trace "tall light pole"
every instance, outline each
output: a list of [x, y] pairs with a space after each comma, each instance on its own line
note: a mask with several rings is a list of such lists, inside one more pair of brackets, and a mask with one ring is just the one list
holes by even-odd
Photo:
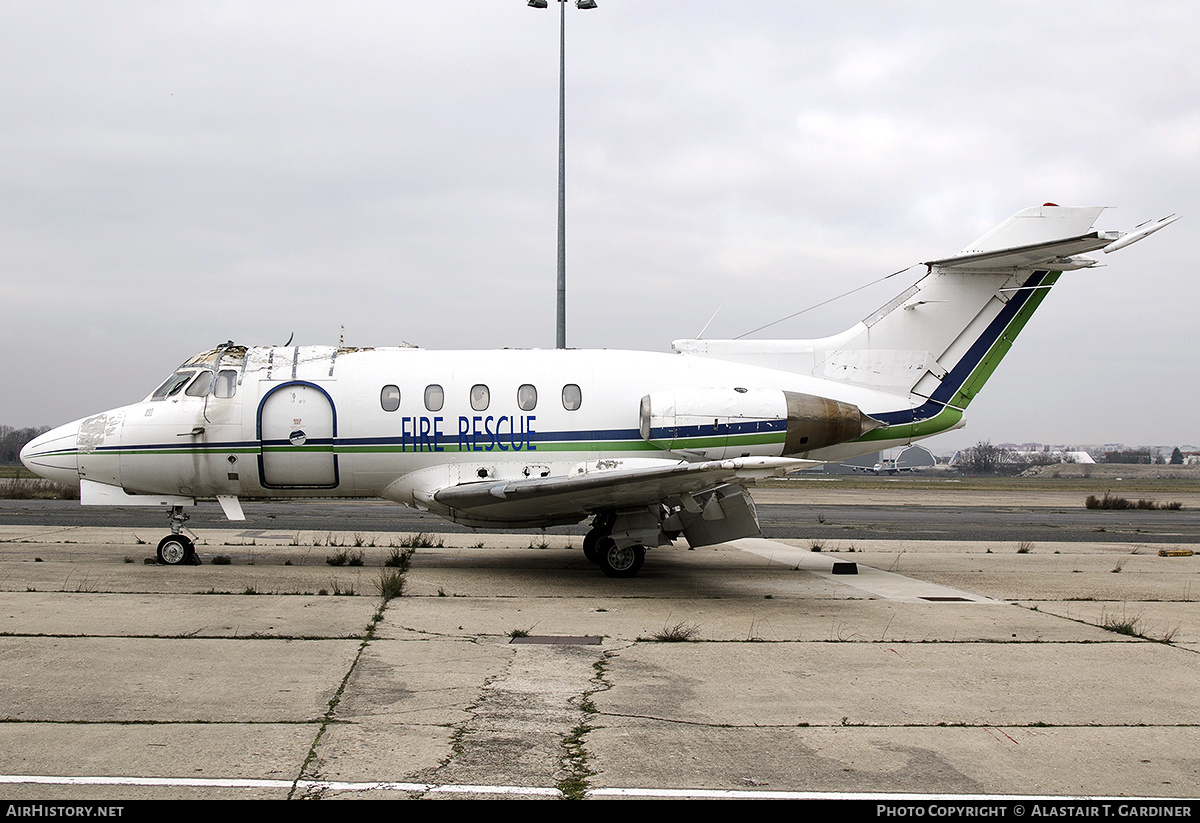
[[[560, 73], [559, 96], [559, 163], [558, 186], [558, 248], [556, 349], [566, 349], [566, 233], [565, 226], [566, 218], [565, 195], [565, 12], [566, 0], [557, 0], [560, 4]], [[576, 0], [575, 7], [585, 10], [595, 9], [598, 5], [592, 0]], [[544, 9], [548, 7], [548, 0], [527, 0], [530, 7]]]

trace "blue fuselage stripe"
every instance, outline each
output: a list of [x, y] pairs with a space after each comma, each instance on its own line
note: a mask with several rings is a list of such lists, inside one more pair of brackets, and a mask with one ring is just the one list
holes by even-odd
[[913, 409], [870, 415], [887, 425], [897, 425], [922, 421], [936, 416], [949, 404], [1035, 292], [1035, 288], [1043, 282], [1049, 272], [1039, 271], [1032, 274], [1013, 295], [981, 335], [976, 339], [967, 352], [948, 373], [927, 402]]

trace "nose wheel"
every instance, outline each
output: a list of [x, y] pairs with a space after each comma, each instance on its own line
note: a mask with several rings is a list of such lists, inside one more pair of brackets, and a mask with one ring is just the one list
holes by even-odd
[[182, 534], [176, 535], [172, 534], [163, 538], [157, 546], [157, 558], [159, 563], [167, 565], [198, 565], [198, 559], [195, 553], [193, 541]]
[[195, 552], [194, 543], [190, 538], [182, 534], [183, 525], [189, 518], [181, 506], [173, 506], [168, 516], [172, 533], [161, 540], [157, 548], [157, 559], [160, 564], [169, 565], [199, 565], [200, 561]]

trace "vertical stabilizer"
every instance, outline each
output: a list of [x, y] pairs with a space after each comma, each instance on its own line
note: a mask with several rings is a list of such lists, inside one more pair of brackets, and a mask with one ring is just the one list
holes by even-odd
[[[934, 433], [958, 423], [963, 411], [981, 388], [1062, 272], [1092, 266], [1096, 261], [1078, 255], [1104, 248], [1119, 248], [1122, 234], [1091, 229], [1103, 207], [1062, 207], [1050, 204], [1020, 211], [952, 257], [926, 262], [927, 272], [916, 283], [850, 329], [832, 337], [808, 340], [773, 340], [675, 341], [676, 351], [764, 366], [905, 396], [915, 408], [873, 416], [890, 426], [924, 424], [911, 435]], [[1149, 229], [1156, 230], [1170, 220], [1165, 219]]]

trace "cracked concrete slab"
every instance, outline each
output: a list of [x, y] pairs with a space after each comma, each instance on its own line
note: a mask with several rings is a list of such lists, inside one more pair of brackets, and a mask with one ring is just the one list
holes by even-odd
[[[146, 547], [105, 533], [47, 531], [0, 545], [0, 748], [0, 790], [6, 798], [415, 797], [558, 797], [565, 791], [882, 792], [1190, 796], [1200, 782], [1195, 643], [1200, 620], [1196, 566], [1085, 542], [1034, 547], [1030, 554], [984, 542], [872, 541], [805, 552], [804, 541], [792, 541], [786, 564], [726, 547], [657, 549], [642, 576], [626, 582], [604, 578], [573, 549], [531, 547], [528, 535], [482, 550], [448, 543], [414, 557], [405, 595], [381, 608], [375, 589], [387, 550], [368, 546], [364, 567], [327, 567], [324, 549], [276, 543], [231, 548], [232, 564], [170, 569], [134, 563]], [[599, 646], [509, 644], [515, 629], [538, 635], [599, 635]], [[1140, 617], [1130, 634], [1115, 633], [1104, 618], [1118, 611]], [[969, 602], [924, 602], [919, 594], [949, 589], [972, 596]], [[833, 561], [858, 563], [866, 572], [855, 582], [830, 573]], [[668, 643], [655, 638], [677, 627], [692, 642]], [[227, 539], [264, 541], [282, 532]]]

